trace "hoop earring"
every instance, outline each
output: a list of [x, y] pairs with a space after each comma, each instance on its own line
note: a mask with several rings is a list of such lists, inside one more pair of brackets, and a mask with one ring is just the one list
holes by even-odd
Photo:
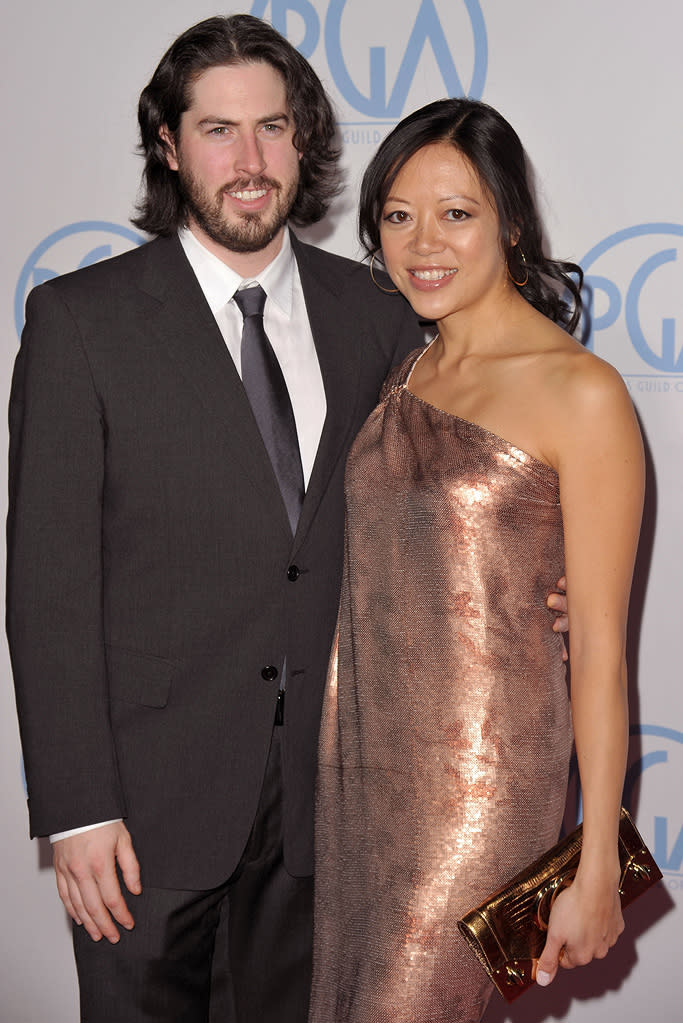
[[378, 283], [374, 275], [374, 264], [377, 254], [376, 252], [372, 254], [369, 265], [370, 275], [373, 282], [378, 289], [387, 294], [394, 294], [399, 293], [399, 288], [387, 289]]
[[510, 271], [509, 264], [507, 264], [507, 272], [509, 277], [513, 284], [520, 288], [525, 286], [528, 282], [529, 276], [528, 265], [527, 267], [525, 256], [522, 250], [520, 248], [519, 252], [523, 266], [524, 266], [526, 274], [525, 278], [523, 282], [519, 282], [515, 280]]

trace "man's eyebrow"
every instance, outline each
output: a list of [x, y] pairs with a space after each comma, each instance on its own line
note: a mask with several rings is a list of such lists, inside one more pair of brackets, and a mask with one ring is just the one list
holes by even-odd
[[264, 117], [259, 119], [258, 124], [270, 123], [276, 121], [284, 121], [289, 124], [290, 118], [286, 112], [282, 111], [269, 116]]
[[[197, 123], [201, 126], [210, 124], [231, 127], [238, 127], [241, 122], [228, 118], [217, 115], [207, 115]], [[267, 115], [258, 119], [256, 124], [266, 124], [279, 121], [283, 121], [289, 124], [290, 118], [288, 114], [284, 112], [279, 112], [271, 115]]]

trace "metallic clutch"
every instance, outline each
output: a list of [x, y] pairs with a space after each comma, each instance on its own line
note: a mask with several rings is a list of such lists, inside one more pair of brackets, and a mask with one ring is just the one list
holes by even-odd
[[[458, 922], [459, 929], [502, 996], [509, 1002], [513, 1001], [534, 983], [534, 960], [538, 959], [544, 946], [550, 911], [559, 892], [571, 883], [578, 866], [582, 841], [582, 826], [575, 830]], [[660, 879], [662, 875], [627, 811], [622, 807], [619, 828], [619, 855], [621, 868], [620, 895], [623, 909]]]

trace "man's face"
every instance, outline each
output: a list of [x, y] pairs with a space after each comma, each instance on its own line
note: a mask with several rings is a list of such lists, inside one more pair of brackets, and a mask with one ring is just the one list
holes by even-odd
[[275, 256], [281, 247], [283, 231], [298, 189], [300, 156], [293, 144], [294, 126], [281, 75], [268, 64], [261, 63], [214, 67], [201, 74], [192, 87], [190, 108], [183, 113], [175, 140], [162, 128], [162, 136], [169, 146], [168, 165], [177, 172], [188, 212], [188, 225], [210, 250], [230, 264], [247, 262], [252, 272], [263, 267]]

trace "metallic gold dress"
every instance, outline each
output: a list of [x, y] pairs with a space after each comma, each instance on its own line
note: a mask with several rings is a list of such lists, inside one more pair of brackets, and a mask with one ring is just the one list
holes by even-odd
[[433, 407], [408, 391], [408, 378], [420, 353], [414, 353], [386, 384], [382, 400], [358, 436], [348, 461], [346, 558], [337, 637], [331, 663], [321, 735], [316, 852], [316, 946], [310, 1023], [472, 1023], [481, 1019], [492, 987], [456, 928], [458, 918], [557, 840], [563, 811], [572, 736], [561, 644], [544, 601], [563, 571], [562, 523], [557, 475], [550, 467], [479, 426]]

